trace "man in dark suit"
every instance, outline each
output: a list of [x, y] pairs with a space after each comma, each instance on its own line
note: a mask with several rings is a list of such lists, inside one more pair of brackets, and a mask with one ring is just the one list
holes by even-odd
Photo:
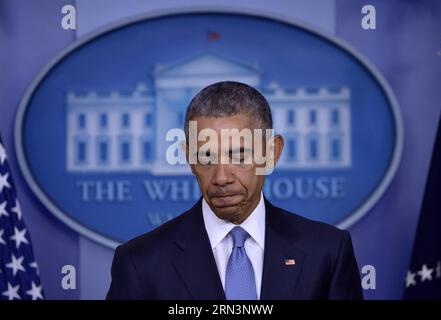
[[[271, 172], [281, 155], [283, 148], [283, 138], [279, 135], [272, 135], [272, 115], [267, 101], [256, 89], [242, 83], [227, 81], [207, 86], [193, 98], [187, 110], [185, 121], [186, 140], [184, 147], [192, 172], [197, 179], [203, 195], [191, 209], [152, 231], [119, 246], [116, 250], [112, 266], [112, 280], [107, 299], [349, 299], [363, 299], [359, 273], [349, 233], [323, 223], [312, 221], [272, 205], [262, 193], [265, 176], [261, 169], [266, 173]], [[259, 128], [265, 133], [251, 135], [252, 144], [247, 143], [246, 129], [259, 133]], [[205, 139], [199, 139], [201, 131], [205, 133]], [[225, 130], [232, 134], [224, 137]]]

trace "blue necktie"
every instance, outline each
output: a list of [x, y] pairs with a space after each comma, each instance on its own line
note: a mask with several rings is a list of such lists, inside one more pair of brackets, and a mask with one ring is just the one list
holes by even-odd
[[225, 287], [226, 300], [257, 300], [255, 277], [253, 267], [246, 253], [244, 246], [245, 240], [250, 236], [242, 227], [236, 226], [230, 232], [233, 239], [233, 248], [229, 258], [226, 270]]

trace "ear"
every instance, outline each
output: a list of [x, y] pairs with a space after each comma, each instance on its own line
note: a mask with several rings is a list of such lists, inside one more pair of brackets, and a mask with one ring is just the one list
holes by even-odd
[[281, 156], [284, 146], [284, 140], [282, 135], [278, 134], [274, 136], [274, 166], [276, 165]]
[[186, 160], [190, 167], [192, 174], [195, 175], [194, 170], [194, 165], [196, 164], [190, 164], [189, 159], [189, 147], [186, 141], [181, 141], [181, 146], [184, 152], [186, 159]]
[[182, 140], [181, 143], [181, 147], [184, 152], [187, 162], [188, 163], [189, 163], [188, 144], [187, 146], [186, 140]]
[[283, 137], [279, 134], [273, 136], [266, 136], [265, 153], [266, 159], [264, 168], [256, 168], [256, 175], [267, 175], [271, 174], [274, 170], [277, 163], [281, 156], [282, 151], [284, 146], [284, 141]]

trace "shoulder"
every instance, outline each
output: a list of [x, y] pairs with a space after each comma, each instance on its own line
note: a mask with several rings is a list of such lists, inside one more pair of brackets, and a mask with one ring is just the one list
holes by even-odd
[[140, 254], [144, 255], [147, 254], [153, 254], [162, 252], [167, 249], [173, 247], [174, 240], [181, 224], [191, 213], [191, 209], [180, 214], [174, 218], [154, 229], [130, 240], [118, 246], [117, 250], [121, 253], [128, 254], [134, 257], [138, 256]]
[[269, 211], [268, 214], [272, 214], [282, 230], [288, 234], [295, 234], [299, 242], [303, 242], [307, 244], [319, 244], [325, 247], [329, 245], [333, 246], [338, 245], [351, 238], [348, 231], [342, 230], [332, 225], [318, 221], [313, 220], [306, 218], [282, 208], [277, 207], [268, 202]]

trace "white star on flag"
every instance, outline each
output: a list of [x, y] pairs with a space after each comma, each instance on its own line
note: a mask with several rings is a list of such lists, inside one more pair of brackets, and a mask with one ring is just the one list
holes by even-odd
[[36, 286], [36, 285], [32, 280], [31, 285], [31, 289], [25, 292], [29, 295], [32, 296], [32, 300], [34, 300], [43, 299], [42, 292], [42, 286]]
[[25, 270], [22, 264], [24, 257], [22, 256], [19, 258], [18, 259], [12, 254], [11, 256], [12, 260], [10, 263], [6, 264], [6, 267], [11, 268], [14, 276], [16, 275], [18, 271], [22, 271], [25, 272]]
[[2, 192], [4, 187], [9, 188], [10, 188], [10, 185], [8, 181], [9, 173], [5, 173], [4, 175], [0, 174], [0, 192]]
[[9, 215], [7, 211], [6, 212], [6, 208], [7, 202], [5, 201], [1, 203], [0, 206], [0, 219], [3, 215], [4, 216], [8, 217]]
[[16, 246], [17, 250], [21, 244], [22, 243], [29, 244], [28, 240], [26, 239], [25, 235], [27, 231], [26, 228], [23, 228], [20, 232], [17, 227], [14, 226], [14, 235], [10, 236], [10, 239], [14, 241], [15, 241]]
[[406, 281], [406, 288], [408, 288], [408, 287], [416, 285], [416, 281], [415, 278], [416, 274], [411, 272], [410, 269], [407, 273], [405, 281]]
[[15, 213], [16, 213], [18, 220], [21, 220], [22, 216], [22, 213], [20, 203], [16, 199], [15, 206], [10, 210]]
[[3, 235], [4, 231], [2, 228], [0, 231], [0, 244], [6, 245], [6, 243], [3, 238]]
[[433, 269], [429, 269], [426, 264], [423, 264], [422, 269], [417, 272], [421, 279], [421, 282], [424, 282], [426, 280], [432, 280], [432, 275]]
[[441, 276], [441, 261], [438, 261], [436, 268], [436, 278], [440, 278]]
[[2, 294], [2, 295], [7, 296], [9, 300], [18, 299], [20, 300], [21, 299], [18, 293], [20, 287], [18, 283], [14, 288], [9, 282], [7, 284], [8, 288], [6, 292], [5, 290]]
[[0, 165], [3, 165], [3, 163], [6, 159], [7, 158], [6, 151], [2, 144], [0, 142]]
[[33, 262], [29, 264], [30, 267], [35, 269], [37, 275], [39, 275], [39, 269], [38, 265], [36, 261]]

